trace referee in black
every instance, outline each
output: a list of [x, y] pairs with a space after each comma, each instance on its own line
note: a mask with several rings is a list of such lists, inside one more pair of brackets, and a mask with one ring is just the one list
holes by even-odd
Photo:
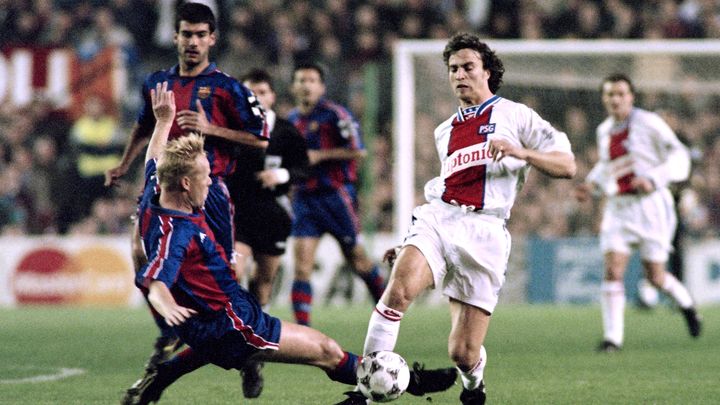
[[[255, 295], [262, 306], [266, 307], [270, 301], [274, 279], [286, 248], [286, 242], [291, 230], [291, 206], [288, 196], [291, 184], [304, 180], [308, 172], [308, 158], [306, 141], [290, 122], [279, 117], [272, 109], [276, 99], [271, 76], [265, 70], [255, 69], [242, 76], [241, 82], [253, 92], [265, 110], [267, 124], [271, 135], [267, 150], [237, 145], [237, 165], [234, 173], [225, 180], [235, 207], [235, 231], [236, 273], [241, 280], [251, 257], [255, 264], [255, 270], [249, 276], [249, 290]], [[262, 362], [249, 360], [241, 372], [243, 379], [243, 393], [246, 398], [257, 398], [263, 389]]]

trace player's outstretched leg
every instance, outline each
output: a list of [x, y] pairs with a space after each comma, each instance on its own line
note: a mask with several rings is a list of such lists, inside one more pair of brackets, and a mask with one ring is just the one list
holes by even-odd
[[243, 393], [245, 398], [258, 398], [262, 392], [264, 385], [264, 379], [262, 373], [262, 369], [264, 365], [264, 362], [255, 360], [248, 360], [240, 371], [242, 378], [242, 385]]

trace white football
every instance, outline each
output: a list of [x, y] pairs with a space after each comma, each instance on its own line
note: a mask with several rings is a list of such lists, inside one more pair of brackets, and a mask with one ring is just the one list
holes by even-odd
[[389, 351], [379, 351], [370, 354], [362, 358], [357, 370], [358, 385], [360, 392], [368, 398], [375, 402], [388, 402], [397, 399], [404, 393], [408, 386], [410, 378], [410, 372], [406, 362], [399, 354]]

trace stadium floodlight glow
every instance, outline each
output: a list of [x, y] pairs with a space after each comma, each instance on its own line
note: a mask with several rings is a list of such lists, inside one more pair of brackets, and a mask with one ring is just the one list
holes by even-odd
[[[530, 41], [486, 39], [488, 44], [496, 51], [506, 66], [503, 89], [498, 93], [502, 96], [505, 87], [534, 88], [573, 91], [577, 90], [596, 91], [603, 76], [620, 70], [631, 75], [638, 90], [661, 92], [665, 94], [690, 94], [702, 97], [720, 97], [720, 73], [716, 68], [720, 61], [720, 40], [534, 40]], [[398, 239], [402, 238], [410, 225], [412, 208], [420, 202], [422, 186], [429, 178], [415, 176], [418, 171], [437, 164], [437, 156], [432, 162], [423, 158], [422, 163], [416, 160], [417, 134], [422, 131], [422, 145], [434, 145], [428, 120], [418, 126], [418, 109], [447, 109], [447, 105], [457, 105], [448, 85], [447, 71], [442, 61], [442, 52], [448, 40], [401, 40], [395, 44], [393, 60], [393, 128], [394, 166], [393, 170], [394, 192], [393, 231]], [[435, 120], [431, 125], [437, 125], [449, 116], [451, 112]], [[426, 171], [426, 176], [435, 176], [439, 171]]]

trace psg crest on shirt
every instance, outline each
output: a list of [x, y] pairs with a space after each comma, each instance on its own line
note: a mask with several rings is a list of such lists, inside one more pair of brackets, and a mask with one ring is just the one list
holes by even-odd
[[485, 135], [490, 134], [495, 132], [495, 126], [494, 122], [489, 124], [483, 124], [478, 127], [478, 134], [481, 135]]

